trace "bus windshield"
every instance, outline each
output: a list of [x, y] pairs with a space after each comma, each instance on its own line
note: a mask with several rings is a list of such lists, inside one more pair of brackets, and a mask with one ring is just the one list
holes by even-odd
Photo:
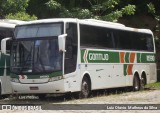
[[58, 39], [56, 38], [54, 38], [50, 40], [49, 39], [45, 40], [41, 40], [21, 41], [15, 41], [12, 43], [11, 54], [11, 71], [14, 73], [19, 74], [40, 73], [44, 73], [48, 72], [49, 73], [54, 71], [58, 71], [62, 69], [62, 56], [58, 49]]
[[25, 25], [17, 26], [15, 29], [14, 36], [15, 40], [13, 40], [11, 50], [11, 70], [13, 73], [20, 74], [26, 74], [32, 73], [30, 74], [41, 73], [50, 73], [54, 71], [60, 71], [62, 68], [62, 53], [59, 52], [58, 45], [58, 35], [61, 35], [63, 32], [63, 24], [61, 23], [45, 23], [41, 24], [37, 24]]

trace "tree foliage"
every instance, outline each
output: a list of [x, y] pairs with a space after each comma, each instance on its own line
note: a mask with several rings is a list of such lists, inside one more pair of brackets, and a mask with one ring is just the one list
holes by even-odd
[[117, 7], [120, 2], [120, 0], [86, 0], [80, 0], [79, 4], [86, 4], [82, 6], [78, 5], [76, 1], [74, 0], [69, 0], [68, 3], [64, 4], [61, 4], [63, 0], [49, 0], [46, 4], [48, 8], [54, 12], [54, 10], [59, 10], [59, 17], [66, 17], [79, 18], [83, 19], [87, 18], [91, 18], [104, 20], [111, 21], [118, 21], [116, 20], [124, 15], [133, 15], [135, 11], [136, 6], [128, 4], [127, 6], [123, 6], [119, 8]]
[[30, 15], [34, 15], [38, 17], [39, 19], [44, 18], [66, 17], [81, 18], [92, 18], [105, 20], [110, 21], [116, 21], [120, 18], [124, 16], [145, 13], [149, 13], [155, 16], [156, 13], [156, 16], [160, 15], [160, 11], [158, 10], [160, 2], [160, 0], [156, 0], [152, 1], [153, 0], [128, 0], [124, 1], [118, 0], [0, 0], [0, 16], [1, 18], [8, 17], [6, 18], [13, 17], [14, 17], [14, 14], [19, 15], [20, 15], [20, 11], [22, 15], [26, 14], [27, 17], [30, 13]]
[[11, 13], [5, 16], [6, 19], [13, 19], [27, 21], [31, 20], [35, 20], [38, 18], [34, 15], [32, 15], [32, 16], [24, 12], [19, 12], [14, 14], [12, 13]]
[[29, 0], [0, 0], [0, 17], [2, 18], [6, 17], [4, 16], [10, 13], [14, 13], [12, 14], [19, 12], [25, 12], [28, 5]]
[[25, 20], [29, 20], [47, 18], [67, 17], [72, 18], [78, 18], [83, 19], [90, 18], [103, 20], [108, 21], [116, 21], [120, 18], [123, 17], [127, 17], [131, 15], [142, 15], [140, 14], [150, 15], [154, 17], [157, 21], [156, 30], [156, 34], [159, 34], [159, 35], [156, 35], [156, 37], [160, 37], [160, 10], [159, 9], [160, 0], [108, 0], [0, 0], [0, 18], [15, 19]]
[[[153, 0], [155, 1], [147, 0], [128, 0], [124, 1], [118, 0], [0, 0], [0, 17], [2, 18], [7, 17], [7, 18], [11, 17], [15, 17], [14, 14], [19, 15], [21, 11], [25, 13], [21, 13], [22, 15], [26, 14], [26, 18], [29, 15], [34, 15], [38, 17], [39, 19], [44, 18], [66, 17], [73, 18], [82, 18], [80, 19], [90, 18], [99, 19], [109, 21], [116, 21], [120, 18], [124, 16], [145, 13], [155, 14], [157, 11], [158, 3], [160, 3], [160, 0]], [[18, 13], [19, 13], [19, 14], [15, 14]]]

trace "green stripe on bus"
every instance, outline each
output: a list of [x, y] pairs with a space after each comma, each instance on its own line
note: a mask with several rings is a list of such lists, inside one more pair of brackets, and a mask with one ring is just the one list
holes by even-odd
[[87, 50], [89, 51], [85, 50], [86, 51], [82, 50], [81, 53], [81, 62], [84, 63], [115, 63], [120, 62], [119, 53], [117, 52], [103, 51], [97, 51]]
[[[10, 73], [10, 68], [9, 70], [10, 62], [10, 56], [9, 55], [5, 55], [1, 53], [0, 54], [0, 76], [3, 76], [4, 74], [5, 67], [6, 69], [6, 75], [9, 75]], [[6, 63], [6, 67], [5, 66]]]
[[[91, 50], [81, 50], [81, 63], [120, 63], [120, 52], [109, 51], [105, 51]], [[136, 58], [134, 63], [155, 63], [155, 54], [153, 53], [136, 53], [136, 56], [135, 56], [137, 59]], [[134, 52], [126, 52], [125, 55], [125, 59], [124, 57], [125, 63], [130, 63], [130, 54]]]
[[81, 50], [81, 62], [84, 62], [84, 56], [85, 50]]
[[123, 71], [125, 77], [127, 74], [127, 64], [124, 64], [123, 67], [124, 68]]
[[130, 53], [128, 52], [126, 52], [125, 57], [125, 62], [128, 63], [129, 63], [129, 57]]
[[141, 63], [141, 54], [139, 53], [137, 53], [137, 63]]
[[141, 54], [141, 63], [155, 63], [155, 54], [148, 54], [145, 53]]
[[[48, 74], [42, 75], [44, 74], [36, 75], [29, 75], [25, 74], [27, 77], [27, 79], [38, 79], [45, 78], [45, 75], [47, 79], [48, 78], [59, 76], [62, 76], [62, 71], [57, 71], [50, 74]], [[14, 78], [18, 78], [19, 80], [19, 76], [15, 74], [12, 74], [11, 77]], [[42, 76], [43, 76], [43, 77], [42, 78]]]

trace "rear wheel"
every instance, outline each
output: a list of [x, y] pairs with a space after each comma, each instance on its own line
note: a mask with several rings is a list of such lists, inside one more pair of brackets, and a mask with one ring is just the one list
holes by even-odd
[[146, 82], [146, 79], [143, 77], [141, 78], [140, 89], [143, 90], [145, 89]]
[[140, 81], [138, 77], [136, 76], [134, 76], [133, 83], [133, 91], [139, 91], [140, 89]]

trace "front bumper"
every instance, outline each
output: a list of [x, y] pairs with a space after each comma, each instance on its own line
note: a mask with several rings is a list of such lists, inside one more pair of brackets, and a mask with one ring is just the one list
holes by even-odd
[[30, 84], [25, 84], [21, 83], [11, 82], [13, 90], [13, 94], [37, 94], [52, 93], [63, 93], [67, 92], [65, 90], [64, 83], [64, 79], [56, 81], [46, 83]]

